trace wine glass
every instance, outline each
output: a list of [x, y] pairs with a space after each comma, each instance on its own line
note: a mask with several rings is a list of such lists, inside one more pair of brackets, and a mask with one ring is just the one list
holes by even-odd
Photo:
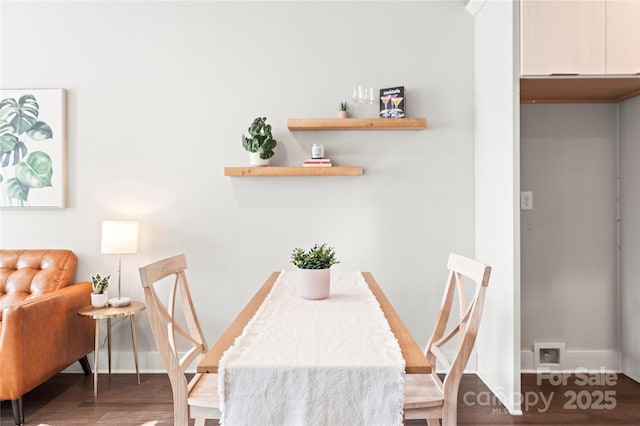
[[[366, 89], [365, 94], [365, 98], [364, 102], [368, 105], [370, 106], [374, 104], [377, 100], [378, 99], [374, 99], [374, 92], [372, 87], [370, 87]], [[372, 107], [369, 107], [369, 111], [371, 108]]]
[[354, 102], [356, 105], [355, 114], [355, 118], [358, 118], [358, 113], [359, 105], [364, 99], [364, 93], [365, 93], [364, 89], [362, 85], [357, 84], [353, 86], [351, 98]]

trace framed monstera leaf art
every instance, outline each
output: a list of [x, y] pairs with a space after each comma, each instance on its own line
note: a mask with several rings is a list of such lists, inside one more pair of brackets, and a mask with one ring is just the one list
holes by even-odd
[[0, 89], [0, 208], [50, 207], [61, 208], [66, 206], [66, 94], [64, 89]]

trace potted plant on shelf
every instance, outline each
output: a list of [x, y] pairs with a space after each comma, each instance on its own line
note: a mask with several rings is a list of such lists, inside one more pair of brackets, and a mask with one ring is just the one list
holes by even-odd
[[339, 103], [338, 119], [339, 118], [347, 118], [349, 117], [348, 110], [348, 105], [346, 101]]
[[291, 258], [291, 263], [298, 267], [298, 294], [303, 298], [313, 300], [325, 299], [329, 296], [330, 290], [330, 267], [335, 264], [340, 263], [336, 258], [334, 248], [324, 244], [320, 245], [316, 244], [306, 252], [300, 248], [295, 248], [292, 253]]
[[93, 307], [100, 308], [106, 306], [108, 302], [108, 295], [106, 291], [109, 284], [110, 274], [102, 278], [99, 274], [91, 275], [93, 293], [91, 295], [91, 303]]
[[248, 129], [249, 136], [242, 135], [242, 144], [245, 150], [249, 152], [251, 166], [268, 166], [269, 160], [275, 153], [273, 149], [277, 146], [277, 142], [273, 137], [271, 130], [271, 125], [266, 124], [267, 117], [256, 117]]

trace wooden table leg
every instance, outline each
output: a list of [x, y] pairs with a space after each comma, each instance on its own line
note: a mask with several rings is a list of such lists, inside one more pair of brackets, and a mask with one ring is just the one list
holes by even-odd
[[94, 356], [94, 381], [93, 385], [94, 389], [94, 397], [97, 397], [98, 381], [98, 372], [99, 350], [99, 319], [95, 319], [95, 333]]
[[107, 330], [108, 350], [108, 369], [109, 379], [111, 375], [111, 322], [111, 318], [107, 318]]
[[135, 315], [131, 315], [130, 318], [131, 331], [133, 344], [134, 356], [135, 365], [138, 385], [140, 384], [140, 378], [138, 360], [137, 333], [136, 335], [135, 318], [134, 320]]

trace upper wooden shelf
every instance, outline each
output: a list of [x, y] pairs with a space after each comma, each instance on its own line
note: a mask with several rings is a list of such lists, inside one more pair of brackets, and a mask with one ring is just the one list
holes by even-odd
[[520, 82], [520, 103], [615, 103], [640, 94], [640, 76], [609, 76], [597, 77], [575, 76], [545, 76], [541, 77], [521, 77]]
[[327, 118], [325, 119], [288, 119], [288, 130], [295, 130], [305, 131], [316, 130], [362, 130], [375, 129], [379, 130], [388, 129], [426, 129], [427, 123], [425, 118], [367, 118], [363, 119], [355, 118], [333, 119]]
[[285, 176], [359, 176], [363, 174], [363, 169], [359, 167], [341, 167], [337, 166], [331, 167], [286, 167], [266, 166], [264, 167], [225, 167], [224, 172], [225, 176], [238, 177], [256, 177], [260, 176], [264, 177]]

